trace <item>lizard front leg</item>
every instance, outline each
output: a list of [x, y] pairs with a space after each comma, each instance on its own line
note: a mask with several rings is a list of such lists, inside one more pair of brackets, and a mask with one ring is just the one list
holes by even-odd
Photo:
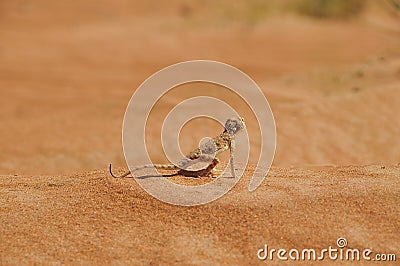
[[230, 148], [230, 165], [231, 171], [233, 178], [236, 178], [235, 171], [234, 160], [235, 148], [236, 150], [235, 140], [233, 139], [231, 139]]

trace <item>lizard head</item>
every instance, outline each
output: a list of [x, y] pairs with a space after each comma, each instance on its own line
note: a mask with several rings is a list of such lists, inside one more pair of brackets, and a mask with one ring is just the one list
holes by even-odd
[[225, 131], [229, 133], [229, 135], [233, 136], [237, 134], [240, 131], [246, 128], [245, 127], [244, 119], [240, 117], [236, 117], [238, 118], [231, 118], [226, 121], [225, 126]]

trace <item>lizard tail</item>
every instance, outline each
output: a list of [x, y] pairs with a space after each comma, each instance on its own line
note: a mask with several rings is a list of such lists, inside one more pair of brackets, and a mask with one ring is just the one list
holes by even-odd
[[[134, 171], [147, 168], [153, 168], [164, 169], [180, 169], [174, 165], [153, 164], [148, 164], [150, 165], [145, 165], [131, 169]], [[123, 178], [131, 174], [131, 172], [129, 171], [119, 176], [114, 175], [112, 172], [112, 164], [110, 163], [109, 167], [109, 171], [112, 177], [117, 178]]]
[[110, 163], [109, 167], [109, 171], [112, 177], [117, 178], [122, 178], [128, 176], [131, 172], [129, 171], [119, 176], [114, 175], [112, 172], [112, 164]]

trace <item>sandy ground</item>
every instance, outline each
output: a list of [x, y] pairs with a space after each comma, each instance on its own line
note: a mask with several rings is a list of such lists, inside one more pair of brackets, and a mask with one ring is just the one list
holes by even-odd
[[[375, 252], [396, 253], [399, 260], [400, 148], [397, 142], [400, 131], [400, 44], [399, 17], [381, 1], [370, 2], [360, 16], [345, 20], [318, 20], [288, 12], [271, 10], [261, 18], [242, 6], [220, 1], [217, 9], [209, 3], [155, 2], [104, 1], [64, 2], [45, 1], [1, 1], [0, 6], [0, 114], [2, 128], [0, 142], [0, 264], [65, 263], [115, 263], [154, 264], [175, 262], [181, 264], [241, 264], [258, 262], [256, 253], [265, 243], [276, 248], [325, 248], [344, 236], [352, 248], [370, 248]], [[121, 126], [126, 106], [135, 89], [151, 74], [171, 64], [190, 59], [212, 59], [232, 64], [247, 73], [260, 85], [272, 108], [277, 125], [277, 148], [272, 170], [260, 188], [253, 193], [247, 191], [250, 171], [229, 194], [209, 205], [187, 208], [167, 205], [149, 196], [131, 179], [112, 180], [105, 169], [112, 161], [121, 173], [126, 168], [121, 145]], [[160, 125], [157, 121], [178, 102], [197, 93], [195, 87], [166, 94], [152, 115], [153, 123], [148, 129], [149, 138], [157, 138]], [[215, 135], [221, 128], [198, 126], [195, 122], [183, 129], [180, 140], [186, 150], [192, 149], [202, 137]], [[209, 87], [209, 95], [222, 98], [238, 107], [246, 118], [249, 133], [258, 136], [254, 119], [240, 100]], [[149, 150], [154, 162], [166, 162], [156, 140]], [[255, 136], [251, 141], [251, 161], [258, 150], [259, 142]]]
[[247, 192], [248, 180], [244, 177], [233, 190], [218, 200], [204, 206], [184, 207], [169, 205], [154, 199], [143, 191], [133, 179], [113, 179], [104, 171], [94, 171], [68, 176], [23, 176], [19, 177], [1, 176], [1, 228], [2, 244], [0, 248], [1, 262], [5, 264], [14, 263], [26, 264], [41, 263], [109, 263], [113, 262], [141, 264], [199, 264], [208, 265], [216, 263], [235, 265], [257, 264], [257, 251], [266, 244], [273, 248], [297, 249], [310, 248], [320, 250], [329, 246], [336, 247], [336, 239], [343, 236], [348, 240], [348, 248], [364, 249], [369, 248], [375, 253], [398, 253], [400, 242], [398, 231], [400, 226], [399, 204], [400, 190], [400, 166], [386, 167], [376, 166], [354, 167], [338, 167], [272, 168], [268, 178], [259, 189], [251, 193]]

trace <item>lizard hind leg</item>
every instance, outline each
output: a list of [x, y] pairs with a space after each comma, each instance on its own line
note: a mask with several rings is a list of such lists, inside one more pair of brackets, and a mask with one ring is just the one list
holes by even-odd
[[205, 176], [209, 175], [213, 176], [212, 175], [213, 170], [215, 170], [215, 167], [219, 164], [220, 160], [218, 158], [214, 158], [210, 164], [205, 170]]

